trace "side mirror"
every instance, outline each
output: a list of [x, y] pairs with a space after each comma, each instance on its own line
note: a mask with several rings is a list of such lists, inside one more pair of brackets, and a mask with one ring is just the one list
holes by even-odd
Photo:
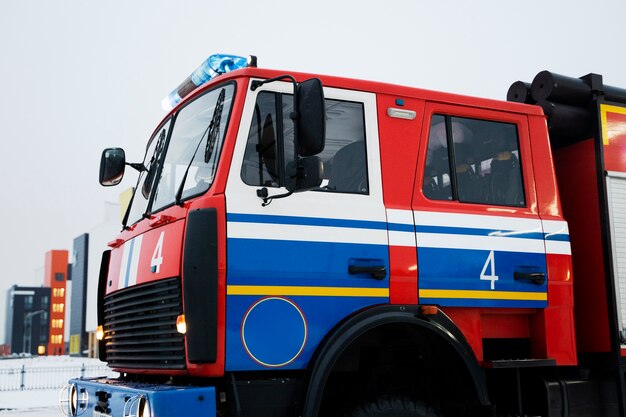
[[125, 153], [123, 149], [119, 148], [108, 148], [103, 151], [101, 159], [99, 181], [102, 186], [113, 186], [119, 184], [124, 176], [125, 166]]
[[320, 186], [323, 178], [323, 162], [318, 156], [310, 156], [293, 161], [287, 164], [286, 171], [287, 169], [286, 187], [289, 192], [296, 192], [309, 190]]
[[321, 80], [314, 78], [304, 81], [297, 85], [296, 91], [297, 99], [297, 107], [298, 120], [296, 124], [297, 128], [298, 154], [305, 157], [315, 155], [323, 151], [325, 145], [326, 125], [326, 119], [325, 104]]

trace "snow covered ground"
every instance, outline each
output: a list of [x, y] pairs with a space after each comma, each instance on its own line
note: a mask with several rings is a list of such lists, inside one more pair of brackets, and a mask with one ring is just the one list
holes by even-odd
[[0, 392], [0, 417], [16, 416], [25, 417], [64, 417], [58, 407], [59, 389], [51, 390], [14, 391]]
[[[18, 416], [23, 417], [62, 417], [63, 415], [59, 409], [58, 404], [60, 388], [56, 388], [29, 390], [13, 390], [12, 381], [6, 381], [15, 377], [14, 372], [9, 374], [10, 370], [20, 370], [24, 366], [27, 378], [31, 369], [31, 377], [38, 370], [48, 370], [46, 384], [53, 386], [61, 386], [67, 382], [67, 378], [72, 376], [79, 377], [81, 367], [88, 369], [107, 365], [96, 359], [82, 358], [75, 358], [67, 356], [43, 357], [0, 359], [0, 417]], [[116, 375], [112, 372], [111, 377]], [[62, 370], [60, 373], [55, 370]]]

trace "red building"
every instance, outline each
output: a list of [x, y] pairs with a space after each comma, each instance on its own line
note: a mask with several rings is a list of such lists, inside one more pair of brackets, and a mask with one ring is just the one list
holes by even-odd
[[61, 355], [65, 354], [64, 330], [65, 326], [64, 320], [65, 316], [66, 300], [66, 286], [68, 271], [68, 250], [52, 250], [47, 252], [45, 256], [44, 277], [44, 286], [51, 288], [50, 323], [50, 332], [48, 342], [48, 355]]

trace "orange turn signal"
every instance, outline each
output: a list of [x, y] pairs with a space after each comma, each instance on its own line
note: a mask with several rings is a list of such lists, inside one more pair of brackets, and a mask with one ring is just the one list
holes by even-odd
[[185, 334], [187, 330], [186, 319], [185, 321], [185, 316], [186, 315], [182, 314], [177, 317], [176, 322], [176, 327], [178, 332], [182, 334]]

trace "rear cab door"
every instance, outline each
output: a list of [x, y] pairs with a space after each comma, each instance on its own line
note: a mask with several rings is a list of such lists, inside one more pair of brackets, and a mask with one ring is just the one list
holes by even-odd
[[426, 103], [422, 135], [420, 153], [413, 207], [417, 239], [419, 303], [459, 307], [517, 307], [542, 308], [547, 306], [546, 255], [541, 221], [537, 208], [527, 117], [519, 114], [438, 103]]

